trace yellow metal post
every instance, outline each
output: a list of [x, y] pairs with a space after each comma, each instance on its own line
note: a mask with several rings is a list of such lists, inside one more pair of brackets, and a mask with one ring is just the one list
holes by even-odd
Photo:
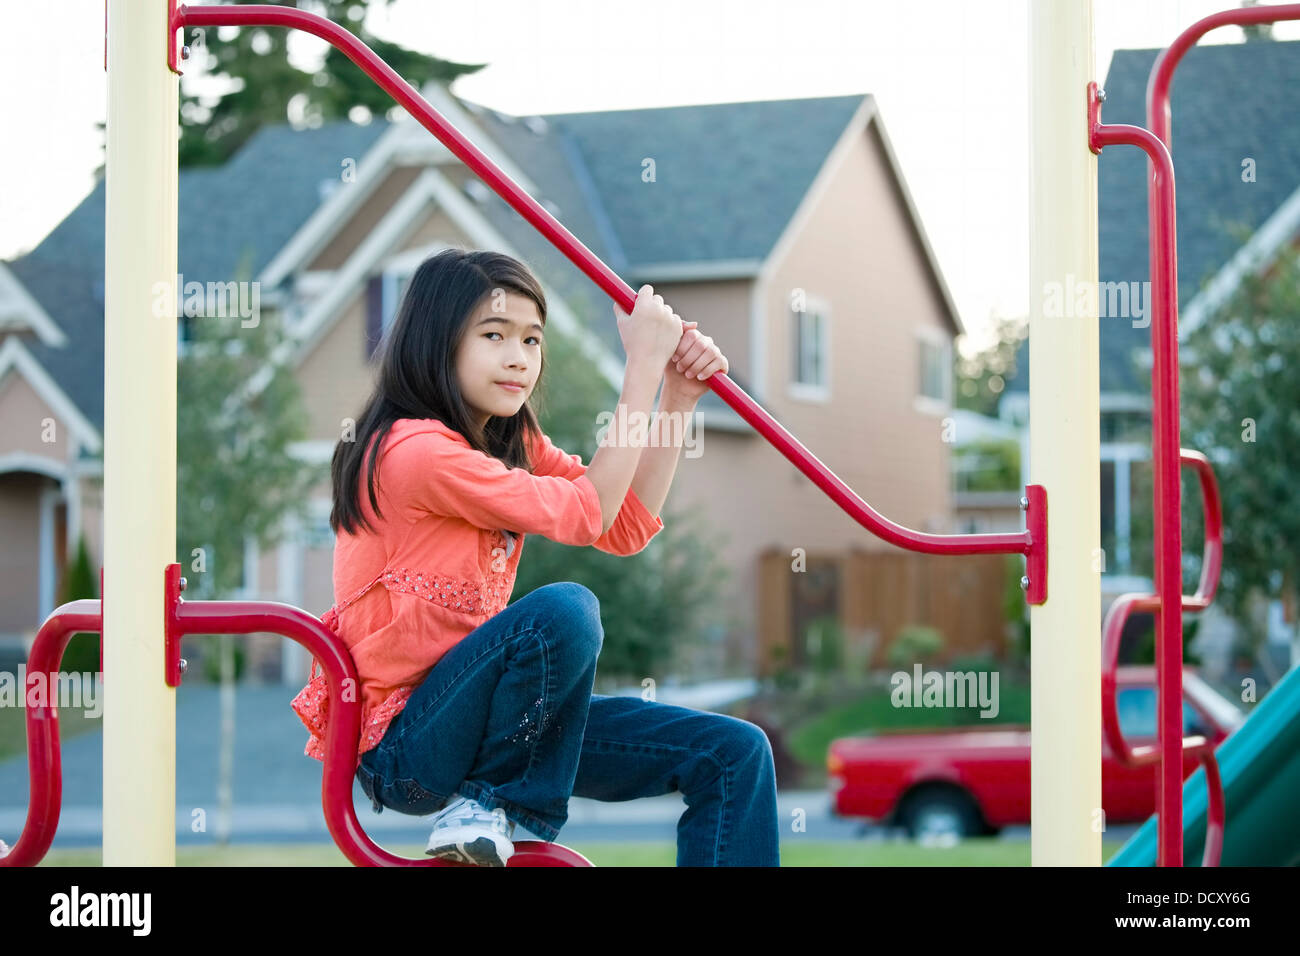
[[1087, 146], [1087, 87], [1094, 71], [1093, 0], [1033, 0], [1029, 3], [1030, 257], [1030, 480], [1046, 487], [1049, 517], [1047, 602], [1031, 608], [1032, 865], [1101, 865], [1100, 577], [1105, 557], [1100, 550], [1097, 159]]
[[164, 567], [175, 560], [177, 340], [176, 296], [178, 213], [178, 77], [166, 65], [168, 0], [109, 0], [105, 260], [104, 623], [103, 862], [105, 866], [175, 865], [175, 693], [164, 678]]

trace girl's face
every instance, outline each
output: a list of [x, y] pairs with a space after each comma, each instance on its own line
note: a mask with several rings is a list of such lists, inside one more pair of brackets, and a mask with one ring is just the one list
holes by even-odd
[[[511, 292], [500, 295], [489, 295], [471, 317], [456, 359], [456, 369], [459, 385], [466, 402], [482, 427], [492, 416], [511, 417], [518, 413], [531, 394], [540, 373], [543, 335], [544, 331], [536, 304], [530, 297]], [[521, 383], [522, 387], [511, 388], [501, 383]]]

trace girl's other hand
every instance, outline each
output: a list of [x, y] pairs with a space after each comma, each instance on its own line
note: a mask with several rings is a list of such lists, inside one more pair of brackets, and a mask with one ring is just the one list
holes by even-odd
[[726, 373], [730, 370], [728, 361], [711, 339], [697, 331], [697, 322], [689, 321], [684, 323], [684, 331], [678, 346], [665, 369], [664, 390], [676, 396], [695, 401], [711, 388], [706, 381], [716, 372]]
[[641, 286], [631, 315], [626, 314], [615, 302], [614, 307], [620, 335], [630, 364], [639, 363], [658, 371], [675, 352], [682, 337], [683, 322], [663, 300], [662, 296], [654, 294], [651, 284]]

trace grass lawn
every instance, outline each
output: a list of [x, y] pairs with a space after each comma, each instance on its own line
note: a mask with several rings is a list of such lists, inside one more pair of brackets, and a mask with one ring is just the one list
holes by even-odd
[[[928, 848], [901, 841], [790, 842], [781, 848], [782, 866], [1030, 866], [1030, 841], [1003, 841], [985, 837], [964, 841], [952, 848]], [[228, 866], [249, 867], [288, 866], [298, 867], [350, 865], [334, 845], [293, 844], [225, 847], [179, 847], [176, 852], [177, 865], [196, 867]], [[664, 842], [566, 843], [599, 866], [675, 866], [676, 847]], [[51, 851], [40, 865], [94, 867], [101, 866], [101, 849]], [[404, 856], [417, 857], [423, 853], [422, 844], [387, 848]], [[1103, 860], [1109, 859], [1122, 845], [1122, 840], [1104, 840], [1102, 852]]]
[[[27, 753], [26, 732], [26, 707], [0, 707], [0, 760]], [[102, 728], [103, 724], [102, 712], [98, 717], [87, 717], [88, 710], [68, 707], [60, 710], [58, 718], [60, 742], [65, 741], [75, 736]]]

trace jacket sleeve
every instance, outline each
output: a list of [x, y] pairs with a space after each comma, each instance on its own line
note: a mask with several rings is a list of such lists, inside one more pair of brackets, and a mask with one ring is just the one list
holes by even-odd
[[394, 503], [439, 515], [460, 517], [477, 527], [490, 530], [502, 529], [541, 535], [566, 545], [581, 546], [594, 544], [601, 535], [603, 520], [598, 492], [590, 479], [580, 475], [575, 477], [539, 476], [521, 468], [508, 468], [503, 462], [445, 434], [436, 432], [411, 435], [386, 451], [378, 473], [383, 489]]
[[[652, 538], [664, 528], [663, 519], [652, 514], [630, 486], [615, 520], [609, 529], [592, 542], [592, 546], [607, 553], [622, 556], [632, 555], [644, 549]], [[554, 476], [570, 480], [578, 480], [584, 477], [587, 470], [579, 455], [566, 453], [551, 442], [548, 436], [543, 435], [541, 444], [536, 446], [532, 458], [534, 475]]]

